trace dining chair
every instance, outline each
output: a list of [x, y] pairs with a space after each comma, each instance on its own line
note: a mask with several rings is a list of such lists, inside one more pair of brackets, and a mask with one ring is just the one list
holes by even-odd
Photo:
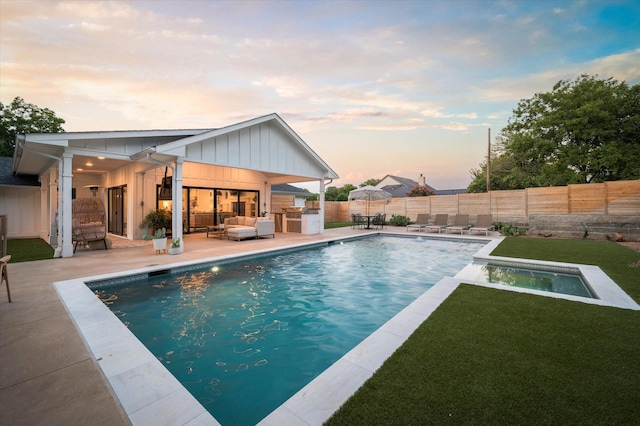
[[0, 259], [0, 286], [2, 285], [2, 281], [6, 283], [8, 300], [10, 302], [12, 302], [10, 292], [9, 282], [8, 278], [7, 265], [11, 258], [11, 255], [7, 255], [1, 258]]

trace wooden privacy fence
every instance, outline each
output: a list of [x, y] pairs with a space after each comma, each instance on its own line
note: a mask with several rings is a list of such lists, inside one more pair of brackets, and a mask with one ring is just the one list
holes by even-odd
[[[475, 220], [474, 215], [492, 213], [494, 221], [513, 223], [520, 226], [530, 226], [532, 218], [540, 220], [553, 216], [561, 215], [574, 218], [567, 227], [579, 227], [582, 235], [585, 221], [593, 219], [600, 223], [608, 221], [616, 223], [605, 230], [610, 232], [622, 227], [626, 234], [640, 234], [640, 179], [631, 181], [617, 181], [602, 183], [582, 184], [557, 187], [530, 188], [522, 190], [494, 191], [482, 193], [419, 197], [393, 198], [388, 205], [383, 201], [372, 201], [370, 207], [372, 213], [386, 213], [388, 219], [393, 215], [407, 216], [414, 222], [420, 212], [434, 215], [439, 213], [456, 214], [468, 214]], [[366, 201], [345, 201], [343, 202], [325, 202], [325, 222], [342, 222], [351, 220], [351, 214], [357, 213], [366, 214]], [[538, 232], [545, 232], [542, 228]]]

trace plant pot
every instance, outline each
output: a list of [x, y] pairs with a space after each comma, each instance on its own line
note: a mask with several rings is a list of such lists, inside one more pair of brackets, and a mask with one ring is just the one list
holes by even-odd
[[184, 251], [183, 250], [182, 246], [178, 246], [180, 247], [170, 247], [169, 250], [169, 254], [171, 255], [175, 255], [180, 254]]
[[155, 251], [157, 255], [161, 252], [167, 253], [166, 252], [167, 240], [166, 236], [165, 238], [160, 238], [152, 239], [153, 246]]

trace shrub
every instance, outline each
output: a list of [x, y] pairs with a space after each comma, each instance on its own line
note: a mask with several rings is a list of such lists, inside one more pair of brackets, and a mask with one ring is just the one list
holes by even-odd
[[391, 219], [389, 221], [390, 224], [396, 226], [405, 226], [409, 224], [410, 222], [410, 218], [406, 216], [398, 215], [392, 215]]
[[496, 222], [495, 225], [496, 230], [501, 234], [507, 236], [519, 236], [526, 235], [528, 228], [520, 228], [514, 225], [509, 223], [509, 224], [501, 222]]

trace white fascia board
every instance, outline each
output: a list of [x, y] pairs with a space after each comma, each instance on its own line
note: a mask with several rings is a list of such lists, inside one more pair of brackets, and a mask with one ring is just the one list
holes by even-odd
[[175, 130], [140, 130], [118, 131], [98, 131], [76, 132], [48, 133], [35, 133], [25, 135], [29, 141], [47, 141], [62, 138], [69, 140], [80, 139], [99, 139], [122, 138], [156, 137], [167, 136], [190, 136], [208, 132], [213, 129], [179, 129]]

